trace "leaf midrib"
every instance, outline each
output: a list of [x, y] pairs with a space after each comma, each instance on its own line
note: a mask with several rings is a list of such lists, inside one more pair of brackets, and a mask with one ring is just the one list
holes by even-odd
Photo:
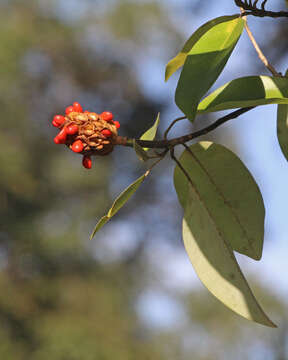
[[205, 173], [207, 176], [210, 182], [214, 187], [219, 196], [221, 197], [224, 202], [224, 203], [230, 210], [232, 214], [232, 215], [240, 227], [251, 248], [255, 251], [254, 247], [252, 245], [245, 227], [242, 223], [238, 215], [234, 210], [231, 204], [226, 198], [224, 194], [223, 194], [221, 190], [214, 181], [212, 177], [209, 172], [202, 163], [193, 152], [190, 148], [187, 148], [186, 151], [190, 152], [194, 159]]

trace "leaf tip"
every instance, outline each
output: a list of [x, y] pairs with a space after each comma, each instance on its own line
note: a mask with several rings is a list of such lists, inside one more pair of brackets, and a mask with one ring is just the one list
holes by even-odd
[[267, 317], [267, 321], [263, 322], [258, 322], [257, 320], [257, 324], [258, 323], [265, 326], [272, 328], [278, 328], [278, 326], [274, 323]]
[[278, 326], [274, 323], [271, 321], [271, 326], [270, 327], [274, 328], [278, 328]]
[[95, 231], [94, 229], [89, 238], [90, 241], [92, 241], [95, 235]]
[[169, 80], [170, 76], [169, 70], [167, 65], [165, 72], [165, 82], [167, 82]]

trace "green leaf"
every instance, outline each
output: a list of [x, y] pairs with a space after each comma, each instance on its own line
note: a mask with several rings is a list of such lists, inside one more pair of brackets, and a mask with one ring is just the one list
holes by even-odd
[[244, 77], [232, 80], [216, 90], [202, 100], [197, 109], [198, 113], [212, 112], [229, 109], [262, 105], [273, 104], [288, 104], [288, 78], [264, 76], [251, 76], [247, 77]]
[[[229, 150], [220, 145], [209, 142], [203, 142], [190, 146], [190, 151], [185, 150], [179, 160], [189, 176], [195, 189], [206, 209], [209, 216], [225, 242], [231, 245], [232, 249], [238, 252], [246, 255], [256, 260], [261, 258], [263, 245], [265, 209], [260, 191], [252, 176], [245, 166], [237, 156]], [[184, 209], [186, 208], [189, 191], [191, 185], [186, 177], [178, 166], [175, 168], [174, 180], [175, 186], [180, 202]]]
[[282, 152], [287, 160], [288, 160], [288, 105], [280, 105], [278, 106], [277, 117], [277, 133], [279, 144], [281, 148]]
[[191, 185], [189, 188], [186, 208], [183, 223], [183, 239], [186, 250], [196, 272], [201, 281], [214, 296], [232, 310], [247, 319], [270, 327], [277, 327], [267, 316], [259, 305], [250, 288], [236, 260], [230, 245], [225, 241], [219, 228], [211, 217], [211, 215], [205, 204], [195, 189]]
[[[154, 140], [156, 135], [160, 120], [160, 113], [158, 113], [156, 120], [152, 127], [149, 129], [141, 136], [140, 140], [152, 140], [150, 141]], [[149, 150], [148, 148], [144, 148], [145, 151]]]
[[136, 191], [143, 182], [150, 172], [148, 170], [145, 174], [140, 177], [128, 187], [117, 197], [112, 206], [106, 215], [101, 218], [95, 227], [90, 237], [90, 240], [92, 240], [98, 230], [99, 230], [117, 213], [130, 198]]
[[136, 153], [139, 159], [144, 162], [148, 160], [149, 158], [145, 150], [139, 145], [135, 139], [133, 141], [133, 146]]
[[[288, 105], [280, 105], [278, 106], [277, 117], [277, 135], [280, 147], [286, 159], [288, 160]], [[287, 79], [288, 77], [288, 70], [287, 70], [285, 75]]]
[[244, 20], [239, 17], [216, 24], [212, 27], [199, 38], [192, 47], [187, 56], [185, 62], [178, 84], [175, 95], [175, 100], [178, 107], [182, 110], [189, 120], [193, 121], [196, 114], [197, 108], [199, 102], [216, 80], [225, 66], [243, 30], [244, 24]]
[[110, 217], [109, 217], [106, 215], [104, 216], [100, 219], [95, 227], [91, 236], [90, 235], [90, 239], [91, 241], [96, 233], [97, 232], [109, 221]]
[[183, 48], [179, 54], [171, 60], [169, 62], [166, 67], [165, 76], [165, 81], [167, 81], [177, 70], [183, 66], [188, 55], [191, 50], [196, 43], [211, 29], [218, 24], [229, 21], [234, 19], [239, 18], [239, 13], [231, 16], [224, 16], [213, 19], [203, 25], [195, 31], [185, 44]]

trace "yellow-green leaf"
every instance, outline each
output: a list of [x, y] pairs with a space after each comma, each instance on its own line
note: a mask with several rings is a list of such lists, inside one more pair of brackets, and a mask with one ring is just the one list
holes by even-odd
[[92, 241], [92, 239], [96, 233], [97, 232], [109, 221], [110, 217], [106, 215], [104, 216], [99, 220], [94, 229], [92, 234], [91, 234], [90, 238]]
[[140, 177], [123, 191], [116, 199], [107, 214], [107, 215], [103, 216], [96, 225], [90, 237], [90, 239], [91, 239], [95, 236], [96, 232], [102, 228], [122, 207], [130, 198], [136, 191], [143, 182], [146, 177], [147, 177], [149, 173], [148, 170], [145, 174]]
[[214, 296], [232, 310], [247, 319], [270, 327], [277, 327], [264, 312], [258, 303], [241, 271], [230, 246], [223, 238], [221, 231], [217, 226], [211, 217], [209, 211], [195, 189], [191, 185], [189, 188], [183, 223], [183, 239], [186, 250], [196, 272], [201, 281]]
[[[239, 158], [232, 152], [221, 145], [209, 142], [202, 142], [191, 146], [188, 150], [184, 151], [179, 160], [189, 176], [194, 185], [194, 187], [206, 208], [215, 225], [220, 231], [224, 241], [230, 244], [233, 250], [248, 256], [256, 260], [260, 259], [262, 254], [264, 233], [264, 224], [265, 210], [262, 197], [258, 187], [251, 174]], [[175, 186], [180, 202], [184, 209], [186, 208], [190, 185], [188, 179], [177, 165], [175, 170], [174, 179]]]
[[288, 104], [288, 77], [284, 78], [279, 77], [261, 76], [249, 76], [235, 79], [227, 83], [213, 92], [201, 101], [197, 108], [198, 113], [213, 112], [230, 109], [244, 107], [272, 104]]
[[175, 100], [178, 107], [182, 110], [189, 120], [193, 121], [197, 111], [197, 107], [199, 102], [216, 80], [225, 66], [244, 28], [244, 21], [240, 16], [217, 24], [212, 27], [199, 38], [192, 47], [187, 56], [180, 76], [175, 95]]
[[195, 31], [185, 44], [183, 48], [177, 56], [170, 60], [166, 67], [165, 76], [165, 81], [167, 81], [177, 70], [183, 66], [187, 57], [189, 53], [193, 47], [200, 39], [206, 33], [216, 25], [225, 22], [238, 18], [239, 18], [239, 13], [231, 16], [224, 16], [213, 19], [203, 25]]
[[[147, 140], [151, 141], [154, 140], [156, 135], [160, 120], [160, 113], [158, 113], [156, 120], [152, 127], [145, 132], [141, 137], [140, 140]], [[149, 150], [148, 148], [144, 148], [145, 151]]]

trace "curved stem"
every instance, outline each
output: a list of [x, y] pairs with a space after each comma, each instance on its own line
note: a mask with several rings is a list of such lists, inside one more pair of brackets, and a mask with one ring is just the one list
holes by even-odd
[[177, 122], [188, 118], [185, 116], [181, 117], [180, 117], [176, 119], [171, 123], [167, 129], [164, 134], [164, 139], [167, 140], [167, 137], [169, 132], [172, 128]]
[[[137, 139], [137, 143], [141, 146], [146, 148], [161, 149], [170, 149], [176, 146], [176, 145], [183, 144], [195, 138], [199, 137], [208, 133], [214, 130], [229, 120], [234, 119], [243, 114], [253, 109], [255, 107], [245, 107], [247, 108], [242, 108], [235, 111], [225, 116], [220, 118], [216, 121], [210, 125], [198, 131], [179, 137], [169, 140], [166, 139], [162, 140], [158, 140], [150, 141]], [[115, 145], [120, 145], [124, 146], [133, 147], [134, 139], [123, 137], [118, 136], [115, 142]]]

